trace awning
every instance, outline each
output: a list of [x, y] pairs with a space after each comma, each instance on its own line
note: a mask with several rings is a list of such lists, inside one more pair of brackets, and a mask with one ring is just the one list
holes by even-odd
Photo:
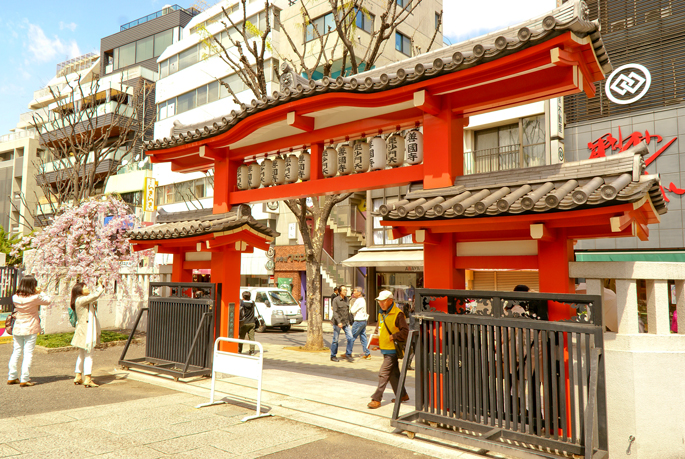
[[412, 266], [423, 267], [423, 250], [362, 250], [355, 255], [343, 261], [341, 265], [349, 267], [379, 267]]
[[576, 261], [581, 262], [633, 261], [654, 262], [685, 262], [685, 251], [607, 251], [603, 252], [575, 252]]

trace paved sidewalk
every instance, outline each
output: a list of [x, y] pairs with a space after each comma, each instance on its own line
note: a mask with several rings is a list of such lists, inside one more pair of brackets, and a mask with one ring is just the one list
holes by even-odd
[[[495, 453], [480, 454], [473, 448], [433, 437], [422, 437], [418, 435], [412, 440], [396, 431], [390, 424], [393, 405], [390, 401], [394, 396], [388, 385], [381, 408], [372, 411], [366, 406], [377, 385], [377, 375], [381, 362], [380, 352], [373, 352], [371, 360], [356, 359], [353, 363], [343, 362], [331, 362], [329, 352], [312, 353], [289, 350], [279, 345], [264, 344], [264, 365], [262, 391], [262, 410], [276, 416], [379, 442], [403, 450], [438, 458], [480, 459], [484, 457], [506, 457]], [[218, 374], [215, 399], [229, 402], [211, 409], [240, 405], [255, 408], [257, 382], [246, 379]], [[116, 370], [127, 374], [128, 378], [177, 390], [209, 399], [211, 380], [203, 377], [176, 382], [171, 378], [132, 371]], [[412, 399], [414, 392], [413, 373], [408, 379], [407, 389]], [[402, 406], [401, 414], [413, 409], [412, 401]], [[262, 423], [263, 418], [249, 422]]]

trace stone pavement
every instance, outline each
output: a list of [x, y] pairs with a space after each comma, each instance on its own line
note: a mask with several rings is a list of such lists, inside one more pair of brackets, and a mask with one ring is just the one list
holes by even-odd
[[[413, 440], [397, 432], [390, 424], [393, 405], [390, 401], [394, 396], [389, 385], [381, 408], [372, 411], [366, 406], [377, 385], [377, 375], [382, 359], [379, 352], [373, 352], [371, 360], [355, 359], [355, 363], [331, 362], [329, 352], [311, 353], [285, 349], [283, 345], [264, 344], [264, 364], [262, 390], [262, 410], [276, 416], [378, 442], [406, 451], [439, 458], [481, 459], [485, 457], [506, 457], [495, 453], [479, 454], [476, 449], [437, 438], [416, 436]], [[210, 408], [214, 410], [237, 405], [256, 408], [257, 382], [233, 376], [217, 375], [215, 400], [224, 400], [228, 404]], [[132, 371], [117, 370], [117, 373], [126, 373], [128, 378], [199, 396], [209, 401], [211, 380], [207, 378], [198, 378], [175, 382], [171, 378]], [[407, 390], [413, 400], [414, 382], [412, 373], [407, 381]], [[413, 410], [412, 401], [402, 406], [401, 414]], [[256, 419], [249, 423], [263, 423], [265, 419]]]

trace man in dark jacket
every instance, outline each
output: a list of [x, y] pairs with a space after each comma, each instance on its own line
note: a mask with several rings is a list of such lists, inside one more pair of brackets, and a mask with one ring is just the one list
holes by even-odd
[[349, 304], [346, 294], [346, 286], [339, 286], [339, 296], [333, 300], [332, 309], [333, 341], [331, 347], [331, 361], [339, 362], [337, 355], [340, 330], [344, 330], [347, 342], [345, 358], [348, 362], [353, 362], [352, 353], [352, 349], [354, 342], [351, 330]]
[[[249, 300], [252, 298], [250, 292], [246, 291], [242, 293], [243, 298], [240, 303], [240, 314], [239, 318], [240, 322], [239, 331], [239, 339], [249, 339], [250, 341], [254, 341], [255, 327], [255, 303]], [[255, 353], [255, 346], [251, 344], [249, 354], [252, 355]], [[242, 353], [242, 343], [239, 343], [239, 353]]]

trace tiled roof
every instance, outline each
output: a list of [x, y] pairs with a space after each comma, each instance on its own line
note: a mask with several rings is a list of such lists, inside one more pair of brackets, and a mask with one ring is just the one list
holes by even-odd
[[134, 241], [179, 239], [235, 230], [239, 230], [244, 226], [260, 235], [269, 238], [275, 238], [279, 233], [257, 222], [251, 215], [249, 206], [239, 206], [230, 212], [219, 214], [206, 214], [207, 210], [170, 213], [161, 212], [161, 216], [157, 216], [160, 223], [150, 226], [128, 231], [124, 236]]
[[281, 90], [260, 99], [241, 104], [241, 110], [235, 110], [223, 117], [191, 125], [174, 124], [170, 137], [146, 142], [144, 148], [149, 151], [164, 149], [213, 137], [228, 131], [240, 121], [256, 113], [297, 100], [331, 92], [364, 93], [380, 92], [459, 71], [498, 59], [546, 41], [569, 31], [582, 38], [589, 36], [599, 63], [606, 75], [612, 68], [599, 32], [599, 23], [589, 20], [587, 6], [584, 1], [568, 1], [547, 15], [529, 20], [522, 24], [492, 33], [415, 57], [349, 77], [325, 78], [318, 80], [307, 80], [298, 75], [284, 63], [280, 82]]
[[644, 142], [619, 154], [606, 157], [561, 164], [463, 176], [456, 179], [453, 187], [428, 190], [423, 190], [420, 184], [413, 184], [403, 199], [397, 202], [381, 206], [376, 214], [387, 220], [416, 220], [451, 219], [571, 210], [624, 202], [637, 202], [648, 194], [658, 214], [663, 214], [667, 210], [663, 198], [658, 175], [643, 175], [645, 167], [643, 155], [648, 153], [647, 146]]

